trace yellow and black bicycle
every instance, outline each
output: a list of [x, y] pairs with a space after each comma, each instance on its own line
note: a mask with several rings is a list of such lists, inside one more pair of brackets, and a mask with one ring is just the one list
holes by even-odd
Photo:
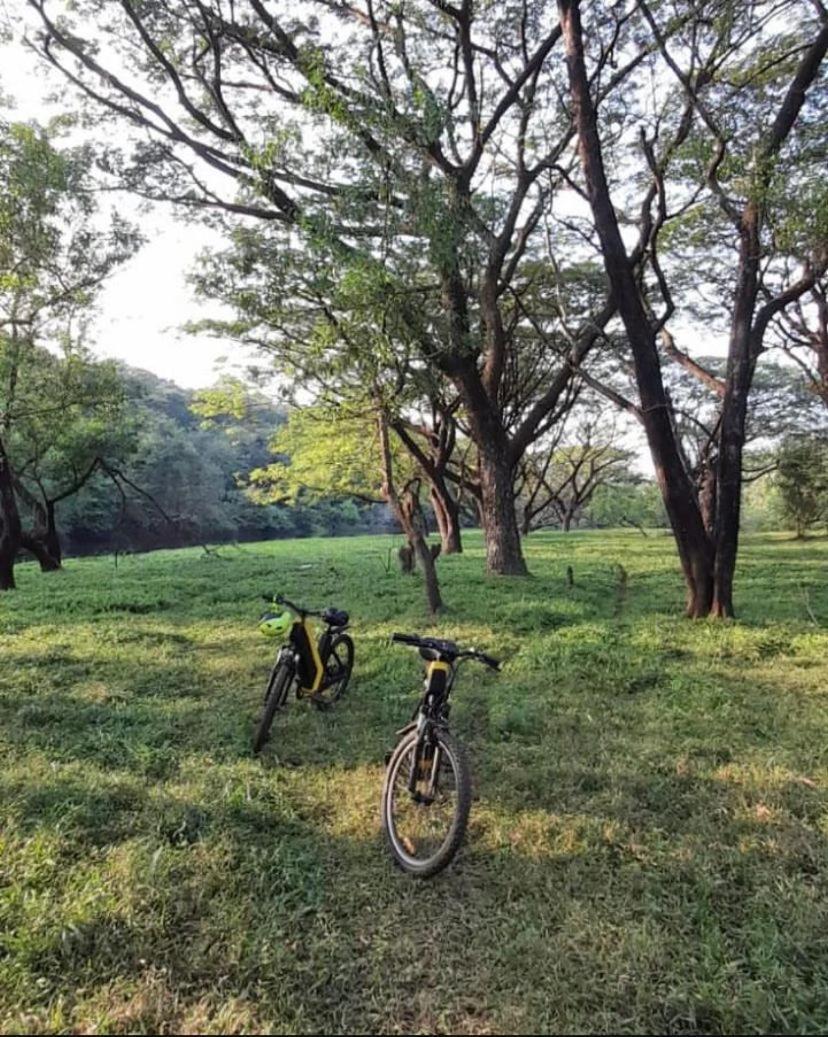
[[[254, 753], [259, 753], [268, 741], [275, 713], [285, 707], [291, 688], [295, 688], [296, 698], [308, 698], [318, 709], [328, 708], [341, 698], [348, 685], [354, 664], [354, 642], [346, 632], [349, 621], [348, 612], [333, 608], [317, 611], [305, 608], [290, 601], [282, 595], [263, 595], [270, 606], [279, 606], [279, 611], [271, 607], [259, 619], [259, 629], [264, 635], [273, 638], [281, 638], [283, 642], [271, 671], [265, 693], [263, 710], [253, 740]], [[312, 618], [320, 619], [326, 627], [317, 640]]]
[[399, 742], [388, 758], [382, 794], [381, 813], [382, 829], [392, 857], [404, 871], [423, 878], [432, 876], [447, 866], [455, 855], [464, 837], [472, 800], [472, 780], [464, 749], [448, 730], [449, 699], [461, 662], [468, 660], [477, 661], [494, 670], [500, 671], [500, 661], [475, 649], [463, 650], [453, 641], [395, 633], [390, 640], [416, 648], [427, 663], [423, 694], [411, 722], [398, 732]]

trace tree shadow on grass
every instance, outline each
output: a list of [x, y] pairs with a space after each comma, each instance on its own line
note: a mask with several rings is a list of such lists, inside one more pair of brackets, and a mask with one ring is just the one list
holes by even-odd
[[[785, 1026], [785, 991], [794, 990], [798, 1015], [820, 1009], [807, 1003], [807, 984], [825, 974], [825, 940], [800, 916], [799, 891], [786, 884], [799, 877], [800, 889], [824, 876], [825, 838], [811, 832], [807, 854], [820, 870], [803, 874], [803, 850], [759, 818], [731, 821], [727, 837], [714, 843], [682, 839], [683, 829], [654, 824], [666, 811], [659, 799], [633, 829], [596, 802], [577, 840], [528, 845], [520, 837], [493, 847], [484, 823], [474, 823], [455, 865], [430, 883], [413, 880], [394, 870], [369, 825], [363, 838], [333, 834], [324, 824], [272, 813], [264, 803], [183, 804], [200, 812], [201, 826], [191, 839], [176, 841], [143, 828], [121, 907], [94, 911], [40, 933], [23, 959], [27, 969], [44, 979], [75, 1026], [97, 1022], [112, 1006], [94, 996], [121, 981], [139, 985], [160, 973], [171, 995], [144, 1025], [171, 1029], [170, 1003], [178, 1017], [200, 1001], [213, 1016], [229, 998], [253, 1003], [241, 1029], [304, 1032], [756, 1032]], [[727, 814], [734, 789], [687, 780], [677, 798], [692, 793]], [[640, 775], [627, 773], [628, 794], [637, 801], [641, 795]], [[494, 805], [484, 797], [473, 809], [483, 816]], [[127, 1015], [114, 1029], [129, 1032], [136, 1024]]]
[[[825, 968], [825, 956], [802, 915], [804, 899], [825, 885], [825, 840], [816, 829], [825, 806], [822, 791], [792, 779], [746, 789], [727, 767], [797, 738], [788, 702], [771, 684], [750, 684], [750, 707], [710, 689], [686, 699], [683, 687], [666, 694], [656, 685], [629, 688], [609, 646], [606, 653], [607, 681], [580, 699], [568, 692], [560, 709], [543, 702], [525, 725], [502, 721], [478, 687], [471, 685], [456, 727], [471, 740], [472, 767], [480, 787], [466, 844], [453, 868], [432, 883], [415, 883], [393, 870], [377, 840], [376, 812], [382, 761], [371, 740], [392, 738], [368, 697], [345, 703], [342, 715], [294, 711], [276, 731], [275, 760], [295, 752], [299, 768], [247, 765], [230, 779], [224, 767], [249, 758], [246, 720], [234, 735], [227, 732], [241, 711], [229, 698], [137, 696], [123, 703], [91, 703], [63, 690], [42, 698], [22, 693], [7, 704], [16, 719], [5, 731], [21, 751], [68, 761], [73, 773], [35, 774], [3, 789], [11, 821], [22, 834], [54, 831], [75, 868], [119, 847], [134, 861], [126, 878], [110, 877], [126, 905], [73, 920], [71, 907], [37, 943], [27, 967], [77, 1008], [76, 1026], [95, 1022], [94, 990], [142, 981], [149, 961], [172, 993], [147, 1023], [169, 1028], [170, 1014], [202, 1002], [215, 1014], [228, 998], [251, 998], [255, 1005], [242, 1028], [332, 1031], [630, 1030], [704, 1032], [785, 1028], [778, 1004], [757, 1001], [756, 989], [796, 985], [799, 1012], [806, 1012], [806, 977]], [[177, 772], [140, 765], [155, 751], [167, 753], [172, 764], [193, 753], [217, 762], [215, 784], [204, 769], [199, 790], [152, 787], [154, 779], [175, 779]], [[363, 836], [337, 831], [347, 808]], [[144, 674], [151, 685], [167, 668]], [[808, 949], [803, 960], [792, 949], [797, 942]], [[127, 1013], [115, 1029], [136, 1025]]]

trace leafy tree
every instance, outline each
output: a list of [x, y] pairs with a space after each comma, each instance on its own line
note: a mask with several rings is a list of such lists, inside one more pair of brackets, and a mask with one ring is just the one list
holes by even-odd
[[430, 611], [436, 612], [442, 604], [433, 558], [425, 542], [425, 522], [419, 503], [419, 477], [412, 465], [411, 456], [398, 440], [394, 448], [389, 434], [390, 424], [381, 399], [336, 407], [317, 406], [293, 409], [287, 423], [274, 437], [272, 448], [281, 458], [265, 468], [251, 473], [251, 480], [260, 499], [290, 501], [348, 498], [370, 503], [385, 502], [390, 506], [423, 570]]
[[516, 491], [522, 513], [522, 527], [524, 534], [543, 525], [554, 523], [569, 531], [573, 522], [585, 511], [597, 490], [602, 486], [629, 477], [629, 467], [634, 454], [622, 447], [618, 428], [593, 402], [589, 409], [576, 412], [576, 424], [570, 429], [566, 423], [558, 426], [552, 439], [527, 455], [521, 467], [522, 479]]
[[[93, 370], [71, 330], [81, 324], [103, 281], [137, 248], [137, 234], [114, 213], [107, 224], [94, 223], [95, 203], [85, 186], [92, 157], [86, 149], [57, 150], [47, 132], [33, 125], [0, 122], [0, 590], [14, 587], [13, 563], [25, 536], [28, 546], [40, 550], [42, 538], [23, 531], [17, 497], [25, 480], [41, 475], [56, 487], [55, 466], [71, 452], [60, 417], [79, 421], [101, 385], [102, 369]], [[51, 360], [42, 349], [47, 342], [62, 350], [61, 360]], [[25, 443], [33, 452], [12, 456], [12, 440], [19, 451]], [[17, 472], [16, 463], [23, 463], [24, 473]]]
[[[639, 399], [613, 399], [640, 420], [647, 436], [686, 578], [689, 615], [731, 615], [747, 404], [768, 324], [796, 298], [812, 288], [825, 271], [821, 67], [828, 41], [825, 5], [806, 1], [611, 5], [560, 0], [558, 24], [541, 0], [484, 5], [428, 2], [270, 4], [77, 2], [62, 20], [49, 0], [30, 0], [43, 22], [43, 53], [99, 110], [149, 132], [128, 155], [110, 154], [107, 168], [115, 180], [146, 196], [251, 218], [252, 246], [238, 245], [239, 297], [243, 335], [264, 327], [304, 350], [309, 340], [282, 311], [310, 283], [314, 309], [370, 333], [350, 340], [370, 353], [381, 330], [392, 354], [412, 358], [454, 385], [476, 452], [489, 569], [501, 572], [525, 572], [513, 504], [515, 470], [525, 452], [553, 423], [562, 397], [575, 376], [590, 381], [585, 361], [618, 313], [629, 343]], [[715, 264], [727, 271], [729, 362], [716, 432], [712, 526], [707, 522], [681, 448], [661, 371], [680, 309], [691, 316], [700, 309], [687, 273], [715, 274]], [[595, 276], [572, 283], [565, 267], [592, 268], [600, 257], [609, 285], [589, 296]], [[589, 202], [591, 219], [562, 212], [552, 201], [570, 190]], [[256, 293], [257, 271], [275, 271], [272, 292]], [[270, 312], [246, 318], [243, 304], [259, 295]], [[516, 407], [505, 406], [514, 374], [522, 387]], [[386, 417], [396, 417], [384, 383]], [[344, 284], [345, 304], [331, 306]], [[363, 300], [370, 319], [356, 320]]]
[[292, 409], [287, 422], [273, 436], [270, 446], [276, 460], [249, 473], [254, 498], [263, 502], [293, 503], [298, 500], [354, 499], [369, 503], [382, 503], [381, 482], [381, 463], [373, 415], [362, 410], [319, 405]]
[[[25, 519], [21, 544], [37, 556], [43, 570], [59, 568], [63, 557], [57, 519], [57, 506], [79, 492], [92, 476], [107, 464], [117, 463], [133, 449], [134, 429], [126, 414], [124, 389], [114, 364], [94, 362], [86, 351], [74, 349], [57, 356], [42, 348], [19, 349], [10, 369], [3, 370], [0, 385], [16, 384], [15, 401], [8, 410], [11, 419], [6, 444], [14, 472], [14, 486], [19, 510]], [[10, 358], [0, 356], [0, 369], [8, 366], [2, 362]]]
[[371, 518], [348, 502], [308, 493], [286, 494], [276, 490], [263, 470], [261, 482], [253, 483], [250, 473], [265, 469], [274, 460], [269, 446], [274, 430], [282, 427], [287, 411], [247, 384], [226, 377], [210, 389], [192, 393], [154, 375], [119, 365], [116, 373], [123, 393], [117, 424], [106, 427], [121, 434], [120, 448], [103, 453], [79, 492], [60, 503], [59, 523], [61, 535], [74, 552], [109, 550], [144, 550], [158, 547], [321, 534], [334, 535], [364, 527]]
[[202, 428], [220, 432], [230, 443], [240, 470], [246, 472], [265, 463], [270, 454], [270, 440], [274, 433], [287, 419], [287, 408], [275, 403], [254, 384], [225, 374], [212, 387], [196, 391], [188, 401], [188, 412], [199, 419]]
[[783, 518], [795, 528], [797, 537], [802, 538], [808, 529], [828, 518], [828, 438], [802, 436], [787, 439], [779, 452], [774, 482], [780, 497]]
[[[738, 542], [744, 442], [749, 395], [768, 326], [781, 310], [813, 288], [828, 265], [828, 237], [825, 233], [824, 142], [808, 131], [813, 119], [819, 120], [823, 60], [828, 49], [828, 13], [823, 4], [750, 2], [729, 5], [726, 18], [718, 4], [636, 5], [632, 17], [626, 8], [559, 0], [558, 6], [568, 61], [569, 85], [581, 160], [584, 185], [607, 274], [630, 345], [640, 403], [622, 401], [643, 423], [685, 574], [690, 616], [733, 615], [733, 579]], [[675, 315], [689, 268], [697, 283], [710, 255], [716, 263], [729, 256], [728, 362], [715, 434], [716, 456], [709, 495], [716, 519], [708, 524], [677, 438], [672, 405], [663, 382], [659, 343], [698, 377], [708, 381], [708, 373], [674, 344], [667, 324]], [[609, 51], [619, 55], [637, 44], [640, 32], [657, 43], [659, 73], [672, 79], [675, 89], [663, 89], [649, 113], [633, 105], [610, 136], [600, 133], [599, 70]], [[679, 218], [696, 230], [694, 266], [682, 256], [680, 279], [667, 263], [670, 225]], [[616, 145], [641, 157], [624, 175], [641, 196], [628, 198], [627, 210], [613, 199], [610, 178]], [[803, 220], [789, 187], [791, 180], [813, 184], [814, 220]], [[630, 251], [620, 227], [632, 217], [648, 248], [643, 278], [638, 249]], [[816, 109], [805, 104], [816, 93]], [[778, 20], [782, 7], [790, 17]]]
[[[349, 287], [346, 314], [354, 317], [362, 289], [374, 303], [380, 294], [397, 326], [392, 339], [417, 354], [417, 362], [454, 385], [476, 446], [489, 569], [496, 572], [525, 573], [513, 504], [513, 475], [523, 453], [548, 426], [577, 368], [599, 340], [615, 308], [604, 287], [587, 305], [565, 276], [555, 277], [556, 306], [537, 310], [538, 265], [554, 239], [558, 258], [548, 264], [547, 277], [577, 238], [577, 229], [547, 235], [552, 198], [568, 181], [574, 165], [570, 109], [560, 93], [561, 32], [542, 0], [512, 0], [496, 5], [376, 2], [366, 7], [311, 0], [298, 12], [291, 4], [156, 4], [79, 2], [61, 19], [47, 0], [30, 0], [43, 24], [43, 53], [91, 102], [109, 115], [150, 131], [128, 155], [111, 154], [108, 168], [117, 181], [146, 196], [254, 218], [239, 242], [239, 266], [285, 279], [279, 291], [256, 292], [255, 279], [238, 287], [241, 304], [264, 298], [268, 325], [301, 347], [308, 341], [282, 320], [281, 303], [298, 298], [297, 288], [313, 279], [314, 297], [329, 302], [342, 284]], [[638, 64], [638, 58], [611, 67], [609, 50], [597, 76], [608, 105], [616, 105], [615, 91]], [[529, 367], [516, 357], [533, 333], [539, 344]], [[504, 410], [504, 399], [514, 398], [514, 374], [520, 374], [520, 402]], [[259, 321], [251, 327], [242, 309], [242, 333], [255, 336]], [[217, 172], [232, 186], [225, 194]], [[178, 102], [163, 101], [165, 87]]]
[[586, 510], [585, 517], [587, 524], [602, 528], [615, 528], [623, 526], [631, 526], [643, 531], [649, 528], [661, 528], [668, 524], [660, 492], [656, 482], [638, 477], [605, 483], [597, 488]]

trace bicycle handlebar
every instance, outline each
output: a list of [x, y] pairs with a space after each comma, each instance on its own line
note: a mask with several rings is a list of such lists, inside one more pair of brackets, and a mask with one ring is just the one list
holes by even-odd
[[395, 643], [400, 643], [412, 646], [420, 646], [423, 640], [415, 635], [409, 635], [395, 632], [391, 636], [391, 641]]
[[461, 653], [461, 656], [472, 658], [483, 663], [490, 668], [499, 673], [502, 669], [502, 661], [482, 652], [472, 651], [466, 653]]
[[419, 636], [395, 632], [391, 636], [392, 643], [398, 643], [413, 647], [430, 648], [439, 651], [444, 651], [448, 654], [453, 654], [455, 659], [471, 659], [482, 663], [491, 669], [500, 672], [502, 665], [501, 661], [485, 653], [473, 649], [451, 652], [446, 642], [431, 638], [423, 638]]

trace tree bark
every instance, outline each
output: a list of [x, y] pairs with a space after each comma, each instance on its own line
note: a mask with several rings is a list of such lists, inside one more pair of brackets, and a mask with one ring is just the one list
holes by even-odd
[[33, 555], [39, 561], [41, 572], [48, 572], [60, 570], [61, 562], [53, 556], [45, 540], [32, 532], [24, 532], [21, 536], [20, 546]]
[[407, 531], [408, 538], [422, 569], [426, 590], [426, 595], [430, 612], [435, 615], [443, 606], [436, 569], [435, 560], [424, 537], [418, 530], [411, 532]]
[[428, 451], [424, 450], [407, 428], [402, 420], [397, 419], [390, 424], [400, 440], [418, 465], [429, 484], [431, 500], [444, 554], [463, 553], [460, 530], [460, 506], [448, 487], [446, 477], [447, 466], [454, 448], [454, 434], [443, 439], [442, 432], [435, 432]]
[[62, 564], [62, 546], [56, 520], [56, 511], [55, 502], [49, 501], [47, 504], [47, 521], [45, 543], [53, 559], [55, 559], [59, 568]]
[[14, 483], [16, 492], [35, 514], [37, 524], [34, 529], [25, 531], [21, 538], [21, 546], [34, 555], [40, 563], [41, 572], [56, 571], [62, 567], [62, 550], [59, 533], [56, 524], [56, 501], [46, 499], [45, 504], [19, 480]]
[[387, 418], [380, 402], [377, 406], [377, 422], [383, 471], [383, 495], [393, 511], [423, 572], [428, 606], [431, 615], [436, 614], [443, 606], [434, 559], [423, 534], [423, 527], [418, 514], [419, 504], [413, 491], [409, 491], [408, 499], [404, 501], [395, 488]]
[[460, 510], [458, 504], [447, 491], [443, 495], [435, 483], [431, 483], [430, 492], [431, 501], [441, 540], [443, 554], [462, 553], [462, 544], [460, 528]]
[[720, 426], [715, 534], [715, 562], [713, 614], [720, 617], [733, 617], [733, 584], [738, 547], [741, 502], [743, 455], [748, 402], [757, 361], [762, 350], [765, 330], [773, 313], [778, 312], [804, 292], [809, 279], [812, 286], [825, 269], [824, 256], [819, 271], [813, 267], [802, 280], [778, 295], [757, 313], [757, 302], [761, 280], [762, 238], [764, 194], [770, 182], [772, 163], [795, 125], [809, 88], [816, 79], [828, 51], [828, 23], [823, 19], [822, 28], [804, 54], [755, 159], [758, 181], [742, 210], [739, 221], [739, 263], [729, 345], [726, 386]]
[[442, 289], [443, 308], [450, 321], [450, 337], [456, 356], [462, 358], [447, 365], [445, 372], [454, 382], [462, 396], [471, 429], [472, 438], [477, 447], [481, 494], [480, 510], [486, 545], [487, 571], [492, 574], [511, 575], [527, 575], [517, 522], [513, 489], [515, 465], [496, 400], [486, 391], [474, 360], [468, 356], [469, 323], [466, 296], [461, 277], [456, 267], [444, 273]]
[[15, 588], [14, 564], [20, 546], [21, 526], [14, 490], [12, 470], [2, 442], [0, 440], [0, 590], [10, 590]]
[[480, 483], [482, 492], [481, 511], [486, 548], [487, 571], [492, 574], [526, 576], [528, 572], [523, 556], [514, 500], [514, 470], [506, 452], [495, 449], [490, 451], [480, 450], [479, 458]]
[[655, 334], [640, 296], [629, 258], [622, 240], [606, 177], [596, 117], [585, 68], [579, 6], [578, 0], [559, 0], [579, 150], [589, 198], [602, 248], [605, 267], [632, 351], [641, 407], [640, 414], [655, 467], [657, 480], [676, 541], [687, 588], [687, 614], [695, 618], [708, 614], [712, 604], [714, 555], [713, 546], [706, 532], [692, 482], [684, 465], [671, 416], [671, 410], [662, 379]]
[[733, 582], [738, 546], [742, 481], [742, 462], [748, 399], [755, 365], [752, 355], [752, 325], [758, 291], [760, 255], [760, 215], [757, 203], [749, 202], [744, 211], [740, 231], [739, 270], [729, 344], [726, 386], [721, 415], [716, 493], [714, 598], [711, 613], [720, 618], [733, 617]]

